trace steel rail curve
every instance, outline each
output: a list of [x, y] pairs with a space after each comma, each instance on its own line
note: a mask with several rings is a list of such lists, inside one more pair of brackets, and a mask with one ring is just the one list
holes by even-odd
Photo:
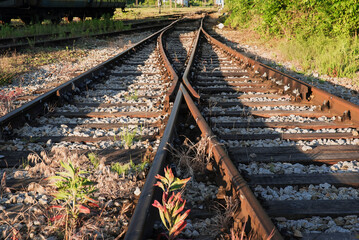
[[163, 36], [165, 32], [164, 30], [158, 38], [159, 47], [162, 60], [167, 69], [167, 73], [172, 80], [173, 83], [171, 88], [168, 93], [168, 96], [172, 96], [176, 93], [176, 96], [169, 119], [166, 126], [165, 130], [158, 149], [155, 156], [149, 173], [132, 217], [130, 223], [127, 233], [126, 232], [125, 240], [140, 240], [151, 234], [151, 231], [155, 217], [157, 216], [155, 210], [152, 206], [153, 201], [157, 190], [155, 190], [154, 185], [157, 181], [155, 177], [158, 174], [163, 174], [164, 165], [168, 152], [166, 148], [167, 145], [172, 142], [175, 128], [175, 125], [179, 115], [181, 103], [183, 102], [183, 95], [180, 89], [182, 85], [178, 80], [178, 76], [172, 66], [165, 52], [163, 45]]
[[191, 54], [189, 59], [185, 70], [182, 79], [184, 84], [195, 98], [199, 99], [200, 97], [198, 93], [194, 90], [189, 81], [189, 76], [190, 70], [192, 67], [194, 59], [196, 52], [197, 47], [199, 43], [200, 36], [202, 27], [203, 25], [203, 21], [204, 19], [202, 18], [200, 27], [197, 33], [195, 41], [192, 49]]
[[227, 184], [227, 190], [233, 188], [240, 201], [241, 207], [241, 211], [240, 213], [254, 230], [264, 239], [268, 239], [270, 237], [271, 240], [282, 240], [282, 237], [261, 205], [256, 198], [246, 182], [240, 174], [227, 154], [219, 142], [209, 126], [203, 117], [186, 89], [182, 84], [180, 89], [189, 108], [193, 117], [195, 120], [201, 131], [203, 136], [208, 137], [210, 142], [210, 148], [215, 158], [217, 166], [220, 170]]
[[[252, 69], [256, 77], [260, 77], [266, 80], [274, 80], [283, 82], [286, 87], [283, 92], [293, 98], [298, 104], [305, 104], [320, 105], [318, 116], [328, 114], [332, 116], [337, 116], [343, 123], [335, 125], [339, 127], [344, 124], [347, 127], [353, 126], [355, 128], [358, 124], [359, 110], [358, 106], [304, 82], [287, 75], [254, 60], [243, 55], [209, 35], [204, 29], [202, 24], [201, 31], [209, 42], [219, 49], [225, 52], [231, 57], [246, 66]], [[251, 225], [263, 240], [272, 237], [269, 239], [283, 239], [265, 211], [241, 176], [236, 174], [237, 170], [229, 157], [226, 153], [220, 146], [211, 129], [203, 117], [187, 91], [197, 100], [199, 95], [190, 83], [188, 78], [184, 78], [183, 81], [187, 89], [181, 86], [182, 92], [189, 108], [204, 136], [210, 136], [216, 161], [219, 167], [223, 173], [228, 175], [227, 181], [232, 183], [236, 191], [241, 198], [242, 210], [241, 214], [250, 219]], [[193, 59], [189, 59], [190, 64], [187, 67], [185, 77], [189, 76]], [[308, 139], [313, 139], [316, 137], [308, 135]], [[278, 82], [274, 88], [279, 87]], [[297, 92], [300, 94], [293, 94]]]
[[[228, 186], [233, 186], [241, 202], [241, 213], [246, 219], [250, 221], [255, 230], [258, 234], [264, 238], [272, 237], [272, 239], [279, 240], [283, 239], [282, 237], [256, 198], [246, 182], [242, 177], [223, 148], [218, 141], [207, 123], [194, 103], [191, 97], [183, 86], [181, 86], [181, 91], [190, 110], [203, 135], [209, 138], [216, 161], [223, 175], [225, 175]], [[188, 77], [193, 64], [196, 50], [193, 48], [191, 56], [183, 77], [184, 84], [195, 99], [199, 99], [200, 97], [198, 93], [194, 89], [190, 83]], [[197, 36], [197, 39], [194, 47], [197, 48], [201, 32], [206, 33], [203, 29], [203, 20], [202, 18], [201, 26]]]

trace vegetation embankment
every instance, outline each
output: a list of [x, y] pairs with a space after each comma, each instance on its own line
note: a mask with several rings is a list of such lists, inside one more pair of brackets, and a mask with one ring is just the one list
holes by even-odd
[[[69, 22], [66, 24], [52, 24], [48, 21], [43, 22], [15, 28], [11, 25], [6, 24], [0, 27], [0, 38], [9, 38], [29, 36], [40, 35], [54, 35], [55, 38], [61, 37], [69, 37], [81, 35], [88, 35], [93, 34], [104, 33], [119, 30], [128, 29], [128, 26], [124, 26], [123, 21], [115, 21], [106, 17], [105, 19], [93, 19], [90, 21], [77, 21]], [[13, 23], [16, 24], [16, 21]]]
[[180, 4], [175, 5], [173, 0], [171, 7], [169, 1], [162, 3], [161, 10], [160, 14], [157, 4], [157, 0], [147, 0], [142, 2], [140, 0], [137, 6], [133, 4], [128, 5], [131, 7], [126, 8], [126, 12], [123, 12], [119, 9], [116, 10], [114, 17], [114, 19], [124, 19], [122, 20], [141, 19], [159, 17], [165, 17], [171, 14], [188, 14], [197, 12], [202, 11], [210, 11], [214, 7], [209, 4], [204, 4], [201, 2], [194, 1], [189, 7], [184, 7]]
[[228, 0], [226, 10], [230, 13], [224, 23], [234, 28], [244, 28], [253, 30], [259, 34], [265, 41], [269, 41], [271, 46], [278, 50], [285, 59], [298, 62], [305, 73], [309, 70], [314, 70], [321, 74], [327, 74], [333, 77], [343, 77], [358, 78], [359, 68], [359, 42], [358, 38], [359, 20], [359, 6], [356, 0], [326, 0], [322, 1], [308, 0], [292, 1], [294, 0], [282, 0], [278, 1], [270, 0]]

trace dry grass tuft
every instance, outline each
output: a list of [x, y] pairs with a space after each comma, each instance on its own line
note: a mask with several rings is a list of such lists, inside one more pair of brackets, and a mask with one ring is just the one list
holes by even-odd
[[204, 173], [206, 166], [210, 161], [212, 157], [212, 152], [209, 148], [209, 142], [210, 138], [209, 137], [205, 138], [201, 138], [201, 140], [196, 143], [194, 143], [186, 137], [185, 141], [183, 143], [183, 147], [177, 149], [169, 144], [167, 150], [173, 155], [175, 159], [178, 159], [178, 165], [179, 169], [183, 169], [185, 177], [189, 176], [194, 177], [194, 172], [198, 173]]
[[213, 207], [216, 214], [215, 218], [216, 220], [216, 224], [214, 224], [210, 225], [208, 230], [211, 231], [214, 235], [223, 232], [227, 231], [226, 230], [231, 228], [233, 221], [233, 219], [237, 213], [239, 209], [239, 201], [238, 199], [234, 199], [231, 197], [225, 196], [225, 205], [218, 203], [218, 205]]
[[27, 170], [30, 177], [47, 177], [55, 175], [55, 173], [60, 167], [60, 161], [69, 162], [67, 161], [73, 162], [74, 166], [77, 167], [81, 166], [81, 168], [85, 168], [89, 165], [89, 161], [87, 157], [83, 155], [79, 155], [78, 153], [74, 153], [65, 148], [53, 148], [49, 154], [44, 151], [41, 152], [40, 155], [36, 153], [32, 153], [28, 155], [28, 163], [34, 164], [33, 168], [29, 165], [24, 169]]

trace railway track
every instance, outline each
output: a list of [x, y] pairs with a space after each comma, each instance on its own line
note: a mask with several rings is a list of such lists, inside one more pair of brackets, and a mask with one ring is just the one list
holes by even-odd
[[[59, 154], [64, 158], [71, 158], [75, 155], [95, 156], [100, 166], [94, 173], [94, 181], [99, 182], [105, 182], [98, 196], [107, 207], [110, 202], [118, 209], [107, 216], [117, 218], [116, 223], [110, 227], [118, 229], [114, 237], [124, 235], [128, 218], [119, 217], [119, 212], [124, 209], [130, 212], [144, 182], [146, 169], [159, 147], [159, 143], [169, 116], [174, 107], [170, 100], [174, 98], [178, 80], [173, 78], [164, 63], [161, 33], [172, 28], [188, 24], [185, 19], [184, 23], [176, 21], [125, 51], [93, 69], [49, 91], [12, 112], [0, 118], [1, 132], [1, 147], [0, 152], [2, 172], [8, 172], [6, 187], [12, 189], [12, 193], [5, 194], [0, 203], [2, 209], [13, 214], [21, 211], [25, 212], [33, 207], [30, 203], [39, 202], [44, 192], [29, 196], [26, 190], [32, 189], [31, 181], [46, 186], [42, 179], [59, 167], [59, 162], [50, 160]], [[131, 173], [129, 177], [117, 178], [111, 170], [116, 163], [124, 165], [130, 163], [145, 168], [140, 171]], [[92, 169], [91, 164], [76, 160], [75, 164]], [[11, 233], [10, 229], [1, 225], [4, 236]], [[8, 170], [23, 164], [26, 170]], [[51, 198], [44, 201], [39, 205], [45, 206], [50, 204]], [[5, 221], [8, 214], [0, 214], [1, 222]], [[45, 169], [38, 170], [39, 160]], [[102, 235], [105, 239], [114, 238], [110, 235]], [[39, 152], [46, 151], [47, 156]], [[65, 153], [62, 149], [67, 149]]]
[[[349, 232], [344, 224], [333, 224], [323, 228], [324, 221], [316, 226], [311, 220], [332, 217], [332, 222], [341, 217], [359, 214], [350, 206], [355, 206], [358, 200], [356, 196], [345, 192], [352, 191], [356, 192], [358, 173], [351, 173], [352, 169], [337, 172], [339, 162], [348, 161], [343, 165], [356, 163], [358, 156], [358, 123], [354, 117], [358, 112], [358, 107], [312, 87], [244, 57], [216, 41], [204, 32], [204, 37], [212, 43], [202, 41], [198, 56], [192, 71], [196, 72], [191, 84], [200, 97], [202, 114], [221, 143], [225, 145], [230, 158], [246, 178], [267, 213], [274, 221], [284, 237], [302, 237], [309, 238], [318, 237], [325, 239], [333, 238], [333, 233], [305, 233], [311, 231]], [[336, 235], [337, 239], [351, 238], [350, 233]], [[251, 171], [254, 165], [257, 171]], [[355, 231], [355, 227], [350, 230]]]
[[[172, 143], [174, 136], [188, 133], [195, 138], [198, 132], [207, 142], [207, 149], [214, 160], [204, 164], [205, 172], [199, 177], [197, 173], [186, 196], [201, 195], [197, 200], [189, 200], [191, 230], [183, 236], [202, 239], [214, 239], [224, 233], [230, 236], [229, 227], [238, 232], [244, 223], [253, 231], [246, 233], [254, 239], [354, 239], [357, 229], [358, 182], [358, 126], [359, 108], [355, 105], [288, 76], [244, 56], [211, 37], [202, 27], [203, 20], [197, 32], [198, 23], [174, 23], [116, 57], [43, 95], [0, 119], [3, 146], [0, 152], [2, 167], [11, 167], [21, 163], [20, 159], [31, 151], [39, 151], [50, 146], [66, 147], [77, 153], [92, 153], [105, 158], [105, 166], [114, 161], [139, 163], [143, 158], [154, 159], [145, 181], [130, 184], [130, 191], [125, 194], [115, 189], [122, 199], [117, 201], [118, 208], [111, 217], [137, 203], [130, 223], [127, 228], [128, 218], [120, 219], [115, 227], [121, 227], [116, 238], [135, 239], [148, 239], [161, 229], [156, 211], [151, 205], [159, 195], [154, 187], [156, 174], [163, 174], [164, 166], [172, 163], [173, 156], [168, 154], [168, 143]], [[217, 219], [209, 205], [217, 201], [222, 202], [229, 197], [240, 201], [239, 208], [233, 206], [228, 227], [212, 235], [210, 230]], [[26, 185], [35, 179], [17, 180], [13, 175], [8, 182], [15, 190]], [[6, 210], [11, 209], [18, 200], [7, 196], [9, 202], [3, 202]], [[119, 180], [110, 175], [102, 176], [109, 185]], [[126, 143], [125, 137], [134, 132], [131, 143]], [[158, 36], [158, 51], [154, 41]], [[197, 230], [199, 225], [203, 226], [204, 231]], [[145, 178], [134, 174], [135, 179]], [[20, 170], [17, 175], [27, 174]]]
[[[346, 101], [291, 77], [242, 55], [212, 37], [202, 28], [193, 49], [183, 76], [183, 82], [178, 93], [185, 101], [203, 136], [210, 137], [210, 143], [215, 160], [214, 169], [220, 169], [226, 181], [225, 190], [241, 200], [241, 216], [233, 221], [244, 221], [253, 228], [253, 239], [355, 239], [355, 233], [358, 229], [357, 221], [358, 189], [358, 126], [357, 118], [359, 111], [359, 107]], [[142, 239], [152, 226], [131, 226], [126, 239]], [[145, 215], [134, 216], [133, 221], [137, 223], [140, 219], [149, 219], [147, 210]]]

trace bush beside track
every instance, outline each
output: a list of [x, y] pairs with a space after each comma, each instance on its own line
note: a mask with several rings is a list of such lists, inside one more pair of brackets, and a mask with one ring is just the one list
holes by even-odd
[[228, 25], [235, 28], [248, 28], [257, 32], [263, 36], [280, 38], [286, 40], [276, 46], [288, 60], [298, 59], [304, 71], [310, 69], [314, 69], [322, 74], [326, 74], [336, 77], [354, 77], [359, 68], [358, 56], [359, 48], [358, 34], [359, 18], [357, 14], [359, 7], [355, 0], [346, 0], [336, 1], [332, 0], [318, 1], [309, 0], [297, 1], [284, 0], [278, 1], [268, 0], [260, 1], [256, 0], [252, 1], [244, 0], [229, 0], [226, 10], [230, 13], [225, 22]]

